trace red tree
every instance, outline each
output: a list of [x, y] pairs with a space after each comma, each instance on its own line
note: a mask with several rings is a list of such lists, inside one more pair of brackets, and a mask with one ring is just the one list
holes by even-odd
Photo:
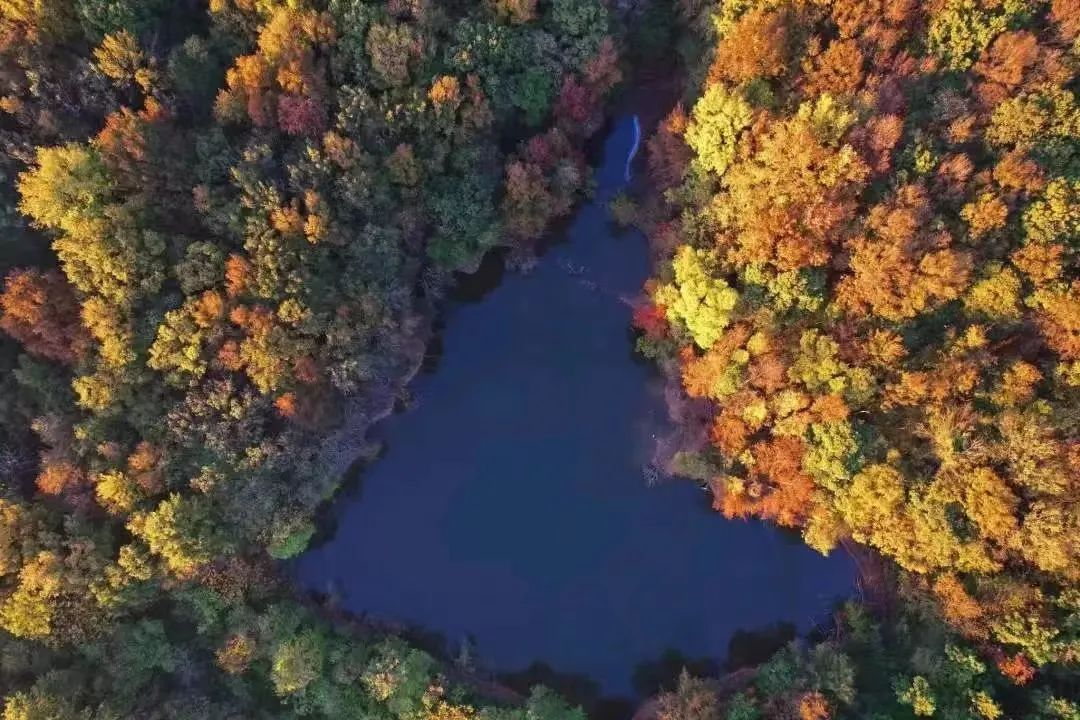
[[9, 274], [3, 293], [0, 297], [0, 328], [20, 342], [31, 353], [67, 364], [73, 364], [81, 358], [89, 347], [90, 337], [81, 323], [79, 305], [70, 286], [58, 271], [15, 270]]

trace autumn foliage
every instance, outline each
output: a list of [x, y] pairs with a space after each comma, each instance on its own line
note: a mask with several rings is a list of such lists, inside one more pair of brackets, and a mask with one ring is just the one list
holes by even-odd
[[[522, 255], [553, 219], [569, 212], [589, 184], [584, 141], [603, 124], [604, 101], [621, 78], [620, 47], [603, 0], [380, 1], [252, 0], [0, 0], [0, 58], [2, 130], [0, 348], [0, 645], [3, 718], [180, 717], [475, 718], [480, 716], [432, 657], [395, 638], [359, 638], [323, 618], [278, 583], [275, 562], [302, 554], [315, 534], [315, 515], [342, 483], [325, 438], [350, 406], [369, 419], [397, 396], [421, 359], [437, 307], [459, 270], [475, 266], [494, 246], [510, 245]], [[508, 719], [581, 717], [543, 690], [519, 708], [490, 710]]]
[[[953, 629], [997, 653], [999, 670], [1020, 685], [1044, 667], [1077, 663], [1080, 574], [1080, 436], [1076, 424], [1080, 366], [1080, 287], [1076, 264], [1080, 225], [1080, 108], [1076, 103], [1075, 2], [764, 2], [724, 3], [714, 16], [715, 50], [698, 102], [685, 114], [677, 107], [649, 142], [651, 172], [666, 195], [669, 213], [656, 231], [655, 247], [666, 255], [634, 316], [643, 352], [663, 360], [686, 395], [708, 406], [707, 447], [688, 447], [716, 471], [708, 481], [716, 509], [732, 519], [755, 516], [800, 529], [807, 543], [824, 552], [851, 540], [871, 547], [899, 567], [910, 591], [930, 600]], [[829, 705], [811, 692], [797, 702], [801, 717], [829, 717]], [[921, 689], [913, 685], [904, 696], [927, 713]]]
[[54, 271], [23, 270], [13, 272], [7, 277], [0, 300], [0, 328], [20, 342], [32, 353], [70, 365], [82, 357], [89, 348], [90, 338], [81, 323], [79, 307], [71, 288], [60, 274]]

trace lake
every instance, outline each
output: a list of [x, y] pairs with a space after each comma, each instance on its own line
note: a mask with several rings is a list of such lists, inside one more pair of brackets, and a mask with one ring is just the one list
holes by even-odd
[[854, 563], [840, 552], [824, 558], [789, 535], [759, 522], [727, 521], [709, 508], [709, 496], [690, 480], [665, 480], [650, 485], [645, 476], [656, 436], [666, 431], [666, 412], [656, 371], [633, 356], [628, 299], [636, 296], [650, 271], [646, 240], [639, 232], [616, 232], [605, 206], [624, 185], [624, 164], [633, 141], [632, 119], [625, 117], [613, 124], [596, 171], [597, 197], [579, 208], [560, 242], [553, 243], [530, 274], [508, 273], [479, 300], [456, 299], [446, 310], [441, 356], [434, 370], [416, 378], [411, 408], [380, 423], [374, 435], [386, 443], [385, 455], [363, 471], [359, 490], [343, 497], [333, 509], [337, 528], [332, 538], [298, 558], [293, 573], [300, 584], [321, 593], [332, 589], [346, 610], [418, 625], [444, 635], [453, 649], [469, 637], [477, 664], [496, 671], [514, 671], [541, 660], [560, 672], [587, 675], [609, 695], [631, 696], [634, 667], [673, 647], [688, 656], [723, 659], [734, 633], [788, 620], [804, 631], [826, 618], [835, 600], [853, 593]]

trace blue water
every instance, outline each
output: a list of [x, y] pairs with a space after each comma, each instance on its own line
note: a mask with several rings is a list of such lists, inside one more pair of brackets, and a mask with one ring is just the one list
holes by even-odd
[[850, 560], [839, 553], [826, 559], [760, 522], [727, 521], [708, 508], [708, 496], [691, 481], [672, 480], [649, 487], [641, 471], [651, 455], [654, 434], [663, 432], [666, 418], [654, 371], [634, 358], [628, 327], [631, 309], [619, 296], [635, 296], [649, 271], [646, 241], [639, 233], [615, 233], [605, 207], [624, 182], [624, 163], [634, 139], [632, 118], [618, 122], [605, 144], [596, 200], [581, 207], [569, 228], [567, 241], [553, 246], [530, 275], [509, 273], [481, 302], [454, 304], [447, 312], [442, 358], [434, 372], [417, 378], [413, 409], [386, 420], [375, 433], [388, 444], [386, 455], [362, 473], [362, 490], [336, 507], [338, 527], [333, 539], [298, 559], [296, 579], [314, 591], [335, 590], [349, 610], [416, 624], [444, 634], [454, 645], [470, 634], [476, 641], [474, 656], [488, 668], [512, 672], [540, 659], [561, 672], [587, 674], [609, 694], [629, 694], [633, 666], [673, 647], [690, 656], [724, 657], [733, 632], [788, 620], [804, 630], [827, 615], [834, 599], [851, 594], [855, 572]]

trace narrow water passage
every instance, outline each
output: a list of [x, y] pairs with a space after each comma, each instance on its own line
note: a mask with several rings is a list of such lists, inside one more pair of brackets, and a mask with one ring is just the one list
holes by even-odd
[[351, 611], [413, 623], [444, 634], [454, 645], [469, 635], [475, 639], [475, 655], [488, 668], [512, 672], [540, 659], [562, 672], [587, 674], [610, 694], [629, 694], [632, 668], [674, 647], [689, 656], [723, 657], [733, 632], [788, 620], [804, 630], [826, 614], [833, 600], [851, 593], [855, 568], [840, 553], [826, 559], [762, 523], [726, 521], [708, 508], [708, 496], [690, 481], [672, 481], [650, 486], [644, 478], [655, 434], [663, 431], [665, 411], [651, 368], [634, 359], [628, 327], [631, 309], [620, 297], [634, 297], [649, 272], [645, 238], [636, 232], [615, 233], [605, 208], [623, 184], [626, 159], [634, 140], [632, 117], [619, 121], [606, 143], [595, 201], [582, 206], [569, 228], [567, 241], [553, 247], [530, 275], [510, 274], [479, 303], [458, 303], [448, 311], [442, 358], [434, 373], [417, 378], [414, 409], [384, 421], [377, 433], [388, 444], [385, 456], [364, 472], [361, 491], [339, 504], [335, 537], [299, 559], [295, 572], [300, 583], [320, 593], [332, 587]]

